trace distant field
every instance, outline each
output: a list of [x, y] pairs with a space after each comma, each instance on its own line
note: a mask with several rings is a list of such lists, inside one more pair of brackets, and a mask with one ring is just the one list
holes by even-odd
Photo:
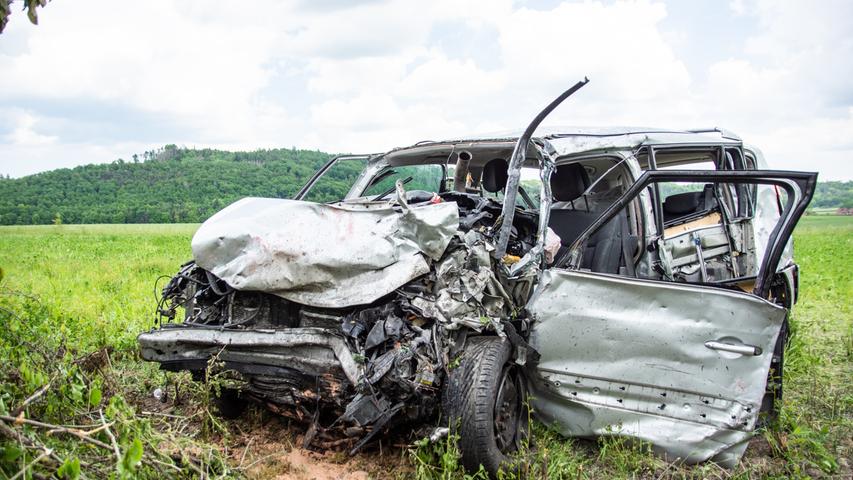
[[70, 234], [83, 235], [192, 235], [200, 224], [182, 224], [108, 224], [86, 225], [30, 225], [0, 226], [0, 232], [4, 235], [66, 235]]
[[834, 207], [829, 207], [825, 208], [812, 208], [808, 210], [808, 215], [828, 215], [837, 216], [838, 208]]
[[[48, 475], [65, 463], [73, 474], [75, 458], [84, 474], [95, 479], [116, 471], [148, 477], [197, 476], [201, 473], [268, 477], [293, 468], [294, 459], [275, 449], [289, 449], [297, 434], [263, 411], [255, 411], [248, 420], [219, 424], [206, 417], [207, 393], [180, 377], [169, 377], [136, 359], [136, 334], [152, 326], [156, 302], [155, 281], [161, 276], [173, 274], [190, 256], [189, 240], [198, 225], [135, 225], [0, 226], [0, 263], [4, 277], [0, 286], [0, 363], [0, 414], [6, 415], [46, 383], [51, 387], [26, 409], [26, 417], [58, 425], [99, 425], [101, 409], [116, 439], [120, 454], [67, 434], [46, 435], [44, 427], [27, 427], [25, 439], [8, 440], [13, 433], [0, 429], [0, 478], [11, 476], [38, 457], [40, 443], [55, 449], [36, 463], [35, 470]], [[793, 338], [786, 354], [785, 399], [781, 428], [755, 438], [743, 463], [732, 473], [711, 465], [692, 467], [669, 465], [651, 456], [645, 449], [614, 440], [597, 442], [566, 441], [538, 428], [536, 461], [552, 478], [637, 477], [737, 477], [850, 475], [853, 441], [853, 217], [811, 216], [804, 218], [795, 233], [796, 258], [801, 266], [801, 296], [792, 319]], [[414, 455], [386, 447], [384, 455], [367, 454], [350, 461], [332, 455], [329, 469], [364, 469], [376, 477], [417, 475], [422, 478], [463, 478], [450, 451], [413, 449]], [[151, 390], [168, 382], [180, 387], [177, 397], [164, 404], [152, 401]], [[104, 428], [92, 434], [97, 441], [113, 445]], [[93, 352], [109, 357], [92, 368], [93, 356], [80, 359]], [[137, 443], [142, 453], [137, 462]]]

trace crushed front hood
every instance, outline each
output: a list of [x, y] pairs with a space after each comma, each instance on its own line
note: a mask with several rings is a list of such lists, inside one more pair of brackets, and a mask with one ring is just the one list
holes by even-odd
[[193, 255], [197, 264], [223, 280], [234, 289], [268, 292], [301, 304], [319, 307], [340, 308], [371, 303], [430, 270], [426, 259], [439, 260], [458, 227], [459, 216], [456, 204], [451, 202], [413, 206], [394, 206], [386, 202], [320, 204], [290, 200], [251, 197], [239, 200], [216, 214], [202, 224], [192, 240]]

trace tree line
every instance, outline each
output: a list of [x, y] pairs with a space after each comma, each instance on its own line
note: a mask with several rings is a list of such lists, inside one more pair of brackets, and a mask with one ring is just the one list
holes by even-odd
[[[189, 149], [170, 145], [152, 152], [146, 152], [144, 161], [126, 161], [120, 159], [108, 164], [91, 164], [68, 169], [58, 169], [20, 178], [0, 178], [0, 224], [105, 223], [199, 223], [232, 202], [247, 196], [289, 198], [297, 192], [316, 170], [330, 158], [329, 154], [317, 151], [290, 149], [273, 149], [250, 152], [233, 152], [211, 149]], [[324, 201], [334, 200], [347, 192], [341, 187], [323, 193], [317, 200]]]
[[829, 181], [825, 182], [818, 182], [817, 188], [812, 201], [809, 207], [816, 208], [844, 208], [848, 209], [853, 208], [853, 181]]
[[[133, 156], [131, 161], [119, 159], [109, 164], [95, 164], [66, 169], [59, 169], [19, 178], [0, 177], [0, 224], [101, 223], [199, 223], [229, 204], [246, 196], [291, 198], [332, 155], [325, 152], [294, 149], [268, 149], [245, 152], [189, 148], [167, 145], [161, 148]], [[309, 199], [313, 201], [332, 201], [344, 196], [364, 162], [338, 162], [346, 164], [333, 167], [312, 192]], [[853, 182], [819, 182], [811, 208], [853, 208]]]

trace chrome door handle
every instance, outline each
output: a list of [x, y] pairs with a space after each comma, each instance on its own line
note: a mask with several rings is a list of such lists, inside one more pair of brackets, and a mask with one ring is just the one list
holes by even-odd
[[763, 353], [762, 349], [758, 346], [742, 344], [732, 344], [715, 341], [705, 341], [704, 346], [710, 349], [723, 351], [745, 355], [759, 356]]

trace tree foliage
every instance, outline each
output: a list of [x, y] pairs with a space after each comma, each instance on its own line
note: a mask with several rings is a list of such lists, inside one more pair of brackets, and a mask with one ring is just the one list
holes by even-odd
[[[286, 149], [259, 150], [250, 152], [233, 152], [210, 149], [190, 149], [167, 144], [162, 148], [135, 155], [130, 163], [120, 159], [110, 164], [85, 165], [71, 169], [60, 169], [16, 179], [0, 177], [0, 224], [163, 223], [198, 223], [234, 201], [247, 196], [290, 198], [305, 184], [312, 174], [330, 158], [329, 154], [317, 151]], [[338, 161], [308, 195], [307, 200], [322, 202], [340, 199], [346, 193], [363, 166], [364, 161]], [[819, 182], [811, 208], [853, 208], [853, 182]], [[414, 180], [406, 189], [422, 188], [430, 190]], [[412, 174], [401, 171], [385, 184], [399, 177]], [[527, 191], [535, 193], [539, 188], [531, 188]]]
[[[101, 223], [197, 223], [236, 200], [248, 196], [288, 198], [294, 195], [318, 168], [331, 157], [324, 152], [292, 149], [274, 149], [249, 152], [232, 152], [209, 149], [189, 149], [168, 145], [162, 149], [143, 153], [144, 161], [135, 163], [118, 160], [110, 164], [85, 165], [70, 169], [59, 169], [16, 179], [6, 178], [0, 180], [0, 224], [50, 224], [59, 221], [64, 224]], [[336, 173], [347, 178], [335, 183], [338, 187], [325, 192], [314, 200], [325, 201], [338, 199], [346, 193], [348, 179], [352, 180], [361, 168], [358, 164], [349, 170]]]
[[[34, 25], [38, 25], [37, 7], [44, 7], [49, 0], [23, 0], [23, 9], [27, 11], [27, 15], [29, 19]], [[2, 33], [12, 12], [11, 7], [15, 0], [0, 0], [0, 33]]]
[[819, 182], [810, 207], [815, 208], [853, 208], [853, 181], [848, 181], [844, 182], [838, 181], [829, 181], [827, 182]]

